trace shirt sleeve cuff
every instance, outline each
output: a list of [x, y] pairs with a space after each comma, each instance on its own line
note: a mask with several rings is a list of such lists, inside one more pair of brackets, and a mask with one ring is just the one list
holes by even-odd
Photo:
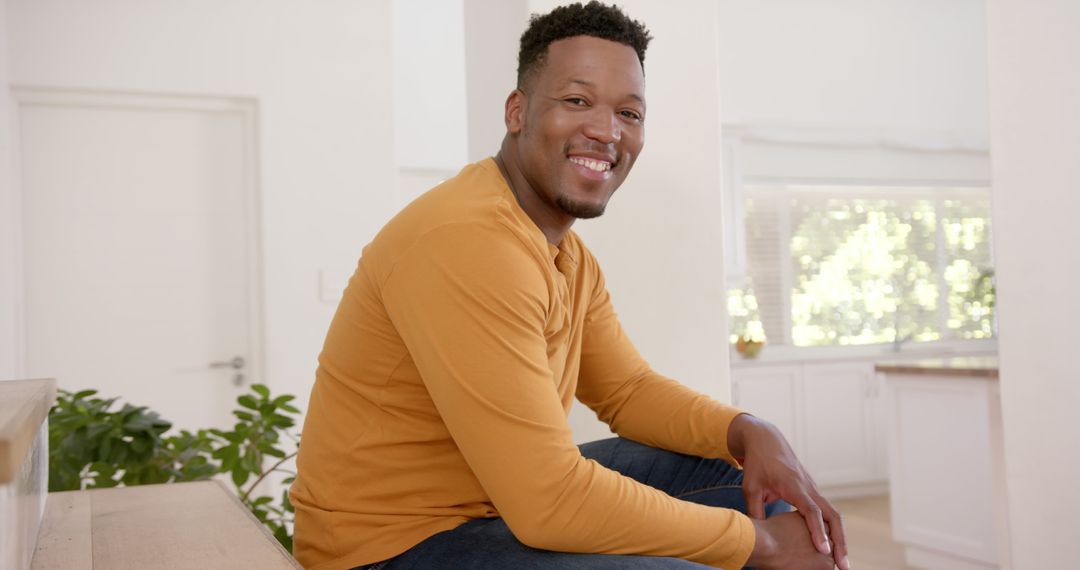
[[743, 458], [734, 456], [728, 444], [729, 435], [732, 422], [739, 416], [748, 413], [736, 407], [724, 405], [723, 416], [719, 423], [719, 450], [721, 457], [733, 464], [737, 468], [741, 470], [743, 467], [741, 462]]

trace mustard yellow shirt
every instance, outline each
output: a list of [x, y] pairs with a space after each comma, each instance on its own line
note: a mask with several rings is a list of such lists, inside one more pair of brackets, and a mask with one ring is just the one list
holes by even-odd
[[732, 569], [742, 567], [755, 544], [753, 524], [742, 513], [678, 500], [581, 457], [566, 419], [575, 395], [621, 436], [672, 451], [731, 460], [726, 431], [739, 410], [708, 398], [652, 371], [621, 329], [596, 260], [572, 231], [558, 247], [551, 245], [518, 204], [492, 158], [465, 167], [461, 173], [417, 199], [391, 220], [365, 249], [328, 332], [310, 399], [291, 498], [296, 508], [295, 555], [306, 568], [348, 568], [394, 557], [430, 536], [476, 518], [502, 516], [517, 538], [530, 546], [556, 551], [671, 556]]

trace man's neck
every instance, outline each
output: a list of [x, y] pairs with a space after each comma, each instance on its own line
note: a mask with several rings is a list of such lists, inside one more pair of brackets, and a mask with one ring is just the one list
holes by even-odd
[[507, 152], [507, 140], [503, 144], [499, 152], [495, 155], [494, 159], [519, 205], [545, 236], [548, 242], [556, 246], [560, 244], [573, 224], [575, 218], [560, 212], [553, 214], [553, 207], [545, 202], [536, 193], [529, 184], [513, 159], [511, 153]]

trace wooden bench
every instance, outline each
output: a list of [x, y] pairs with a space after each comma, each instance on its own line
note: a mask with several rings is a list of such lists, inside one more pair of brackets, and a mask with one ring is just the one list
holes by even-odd
[[31, 569], [66, 569], [64, 570], [171, 568], [214, 569], [258, 568], [263, 569], [294, 569], [300, 567], [272, 536], [224, 485], [216, 481], [196, 482], [50, 493]]

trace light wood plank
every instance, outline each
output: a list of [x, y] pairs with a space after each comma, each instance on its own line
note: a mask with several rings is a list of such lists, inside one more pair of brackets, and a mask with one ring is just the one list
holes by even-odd
[[903, 546], [892, 539], [889, 500], [888, 495], [838, 500], [832, 503], [844, 516], [844, 523], [849, 549], [849, 558], [855, 570], [914, 570], [906, 564]]
[[91, 497], [93, 512], [92, 534], [94, 568], [198, 568], [202, 569], [269, 568], [298, 568], [297, 564], [255, 518], [219, 482], [199, 482], [94, 490]]
[[90, 495], [86, 492], [70, 491], [49, 494], [46, 503], [46, 507], [31, 568], [35, 570], [92, 570], [91, 507]]
[[225, 485], [215, 481], [194, 482], [53, 493], [48, 496], [45, 518], [32, 565], [33, 570], [141, 569], [145, 568], [222, 569], [246, 568], [295, 569], [301, 567]]

